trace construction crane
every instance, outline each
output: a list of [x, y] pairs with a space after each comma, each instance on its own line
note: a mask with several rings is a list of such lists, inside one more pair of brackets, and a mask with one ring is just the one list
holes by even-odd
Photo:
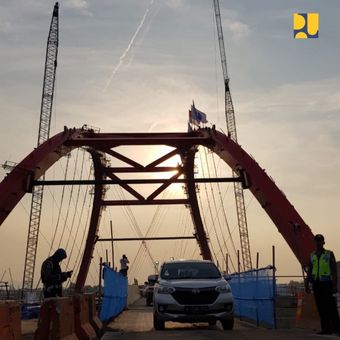
[[[224, 80], [225, 92], [225, 113], [228, 135], [234, 142], [237, 142], [237, 136], [235, 116], [233, 104], [229, 86], [229, 77], [227, 67], [227, 63], [221, 18], [219, 0], [213, 0], [218, 38], [221, 62]], [[243, 270], [248, 270], [252, 268], [251, 254], [246, 213], [242, 183], [238, 182], [234, 182], [234, 190], [236, 205], [237, 215], [239, 230], [243, 266]], [[239, 175], [233, 172], [234, 177]]]
[[[49, 139], [51, 120], [54, 92], [55, 78], [56, 74], [57, 60], [59, 37], [58, 39], [59, 31], [59, 5], [57, 1], [54, 6], [49, 33], [47, 43], [45, 65], [42, 96], [38, 138], [37, 146], [39, 146]], [[32, 290], [33, 284], [37, 249], [41, 215], [43, 196], [43, 186], [33, 186], [31, 205], [29, 226], [26, 251], [24, 273], [23, 277], [22, 296], [26, 293]]]

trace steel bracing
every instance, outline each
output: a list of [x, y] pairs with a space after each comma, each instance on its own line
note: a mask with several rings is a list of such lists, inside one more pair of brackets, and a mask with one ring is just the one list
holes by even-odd
[[[55, 78], [56, 74], [58, 47], [58, 29], [59, 21], [58, 12], [59, 6], [57, 2], [54, 7], [51, 22], [47, 43], [44, 75], [42, 96], [37, 147], [39, 146], [49, 139], [53, 102]], [[44, 191], [43, 186], [35, 186], [32, 191], [32, 195], [27, 243], [26, 251], [22, 290], [23, 294], [27, 291], [32, 290], [34, 277], [36, 257], [39, 233], [41, 213], [43, 200], [43, 195]]]

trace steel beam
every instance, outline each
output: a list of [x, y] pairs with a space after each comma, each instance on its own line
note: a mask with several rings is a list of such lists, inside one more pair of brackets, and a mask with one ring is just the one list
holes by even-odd
[[[33, 185], [49, 186], [68, 185], [79, 185], [112, 184], [153, 184], [166, 183], [170, 178], [164, 179], [157, 179], [151, 178], [153, 179], [123, 179], [101, 180], [97, 181], [95, 180], [45, 180], [33, 181]], [[192, 180], [196, 183], [221, 183], [242, 182], [242, 178], [196, 178]], [[182, 178], [172, 179], [170, 183], [186, 183], [186, 179]]]
[[65, 142], [66, 147], [67, 146], [79, 147], [84, 146], [90, 146], [96, 149], [105, 150], [109, 147], [111, 148], [123, 145], [166, 145], [174, 147], [189, 147], [195, 145], [206, 145], [212, 142], [211, 140], [203, 137], [179, 137], [175, 136], [163, 137], [146, 137], [142, 139], [141, 138], [127, 137], [123, 136], [119, 138], [101, 138], [100, 134], [97, 134], [97, 136], [90, 138], [72, 139]]
[[139, 166], [138, 168], [134, 167], [109, 167], [107, 168], [109, 172], [116, 173], [143, 173], [166, 172], [170, 172], [177, 171], [181, 168], [179, 167], [158, 167], [154, 166], [152, 167], [148, 166], [140, 168]]
[[105, 206], [120, 206], [124, 205], [128, 206], [135, 205], [179, 205], [183, 204], [185, 205], [189, 203], [190, 202], [186, 199], [160, 199], [156, 200], [105, 200], [101, 203]]
[[113, 241], [143, 241], [162, 240], [179, 240], [192, 239], [196, 239], [196, 237], [194, 236], [176, 236], [172, 237], [151, 237], [131, 238], [100, 238], [96, 241], [98, 242]]

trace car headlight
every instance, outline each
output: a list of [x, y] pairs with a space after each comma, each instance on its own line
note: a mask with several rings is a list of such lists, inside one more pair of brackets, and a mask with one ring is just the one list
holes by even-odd
[[220, 293], [227, 293], [231, 292], [231, 289], [229, 285], [224, 285], [216, 287], [216, 291]]
[[162, 294], [172, 294], [175, 290], [175, 288], [166, 286], [159, 286], [157, 292], [157, 293]]

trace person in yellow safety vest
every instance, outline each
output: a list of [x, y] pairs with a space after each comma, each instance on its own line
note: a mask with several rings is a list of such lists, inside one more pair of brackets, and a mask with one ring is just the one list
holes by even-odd
[[309, 283], [311, 283], [317, 308], [319, 314], [321, 326], [321, 331], [317, 334], [329, 334], [336, 333], [340, 336], [340, 321], [335, 298], [333, 294], [337, 294], [337, 270], [335, 257], [333, 252], [324, 248], [325, 241], [323, 235], [317, 234], [314, 238], [316, 250], [310, 254], [310, 262], [307, 274], [307, 278], [306, 289], [307, 293], [310, 293]]

